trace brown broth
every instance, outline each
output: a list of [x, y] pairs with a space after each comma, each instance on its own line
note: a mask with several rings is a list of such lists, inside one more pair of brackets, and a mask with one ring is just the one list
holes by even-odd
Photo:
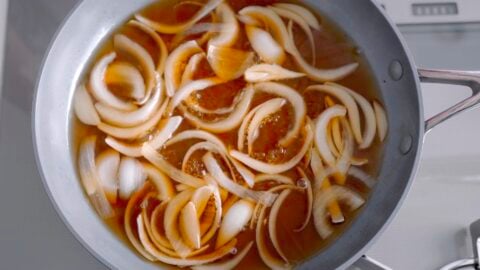
[[[297, 192], [292, 192], [283, 205], [279, 213], [278, 235], [282, 250], [294, 265], [303, 261], [319, 252], [333, 241], [348, 227], [359, 211], [345, 212], [346, 222], [340, 225], [335, 225], [335, 233], [325, 241], [320, 238], [314, 227], [312, 218], [303, 232], [292, 232], [301, 225], [307, 211], [305, 196]], [[358, 92], [369, 100], [379, 100], [380, 96], [372, 74], [366, 61], [351, 41], [324, 16], [317, 16], [322, 25], [322, 31], [313, 31], [317, 53], [316, 66], [321, 67], [334, 67], [356, 61], [360, 64], [359, 68], [351, 75], [338, 82]], [[271, 162], [281, 162], [292, 157], [303, 142], [300, 138], [286, 149], [279, 149], [275, 143], [285, 135], [291, 126], [293, 119], [291, 105], [285, 107], [262, 125], [259, 137], [255, 144], [253, 157]], [[196, 95], [196, 101], [206, 108], [212, 109], [227, 106], [233, 102], [234, 98], [246, 84], [241, 78], [206, 90]], [[184, 21], [193, 15], [198, 7], [187, 5], [176, 6], [176, 1], [159, 1], [144, 9], [141, 13], [150, 18], [164, 22], [176, 23]], [[304, 95], [307, 106], [307, 114], [313, 119], [325, 109], [324, 96], [315, 92], [303, 93], [306, 87], [316, 83], [307, 78], [283, 81]], [[95, 128], [83, 126], [77, 119], [72, 119], [72, 145], [77, 146], [81, 138], [89, 134], [97, 134], [97, 153], [107, 148], [104, 142], [105, 135]], [[152, 56], [154, 60], [158, 59], [159, 52], [154, 40], [130, 26], [122, 26], [114, 33], [122, 33], [140, 43]], [[369, 163], [361, 168], [371, 175], [377, 175], [378, 165], [382, 151], [382, 146], [376, 138], [373, 145], [366, 151], [356, 150], [355, 157], [368, 157]], [[180, 167], [183, 155], [192, 144], [199, 141], [192, 140], [182, 142], [162, 150], [161, 153], [175, 166]], [[115, 207], [117, 216], [105, 222], [127, 245], [131, 245], [126, 238], [123, 223], [123, 214], [126, 202], [121, 200]], [[239, 265], [237, 269], [268, 269], [259, 256], [255, 246]], [[229, 3], [236, 12], [247, 5], [268, 5], [280, 1], [272, 0], [230, 0]], [[296, 29], [296, 43], [306, 59], [310, 61], [311, 56], [307, 40], [300, 29]], [[236, 147], [237, 129], [223, 134], [215, 134], [228, 146]], [[238, 245], [240, 249], [249, 242], [255, 239], [255, 232], [248, 229], [238, 235]], [[366, 198], [370, 190], [354, 179], [349, 179], [346, 185], [360, 193]], [[199, 151], [189, 163], [189, 168], [194, 175], [204, 166], [199, 162], [203, 152]], [[195, 74], [195, 79], [214, 75], [206, 61], [201, 64], [200, 70]], [[113, 48], [112, 40], [108, 39], [93, 60], [98, 59]], [[251, 49], [243, 32], [235, 47], [239, 49]], [[266, 94], [256, 94], [252, 106], [253, 107], [272, 97]], [[161, 35], [171, 52], [172, 35]], [[289, 69], [298, 70], [292, 60], [288, 58], [284, 66]], [[284, 174], [298, 179], [299, 175], [294, 168]], [[194, 127], [185, 120], [179, 130], [186, 130]], [[268, 184], [256, 185], [256, 189], [268, 189]], [[126, 60], [119, 57], [114, 61], [118, 62]], [[307, 174], [311, 176], [311, 172], [307, 167]], [[72, 153], [75, 158], [77, 153]]]

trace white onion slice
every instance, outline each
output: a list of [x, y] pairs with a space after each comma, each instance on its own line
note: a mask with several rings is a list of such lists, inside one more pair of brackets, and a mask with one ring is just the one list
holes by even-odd
[[170, 104], [169, 113], [173, 113], [174, 108], [176, 108], [180, 103], [186, 99], [193, 93], [196, 91], [200, 91], [210, 87], [213, 86], [217, 85], [223, 82], [225, 82], [224, 81], [216, 77], [212, 77], [210, 78], [201, 79], [193, 81], [192, 81], [181, 87], [174, 95]]
[[206, 57], [205, 53], [201, 52], [201, 53], [194, 54], [188, 61], [186, 65], [180, 81], [180, 87], [182, 87], [188, 83], [192, 81], [194, 75], [197, 70], [199, 65], [204, 58]]
[[283, 146], [288, 146], [297, 136], [300, 131], [303, 124], [306, 113], [306, 105], [304, 100], [302, 96], [297, 91], [290, 87], [285, 85], [273, 82], [263, 82], [254, 85], [255, 90], [264, 92], [270, 94], [276, 95], [284, 98], [288, 100], [294, 109], [294, 122], [293, 126], [283, 138], [278, 143]]
[[281, 64], [285, 61], [286, 55], [283, 48], [277, 42], [271, 35], [270, 33], [257, 27], [250, 25], [246, 25], [245, 30], [250, 43], [253, 49], [258, 55], [262, 61], [271, 64]]
[[344, 148], [335, 166], [336, 170], [334, 176], [338, 183], [345, 184], [347, 171], [351, 164], [351, 160], [353, 155], [354, 149], [354, 141], [351, 130], [350, 126], [347, 120], [342, 119], [342, 125], [344, 132], [343, 134]]
[[130, 87], [130, 92], [128, 93], [128, 97], [138, 100], [140, 100], [144, 97], [146, 92], [145, 87], [145, 83], [141, 73], [135, 66], [129, 63], [125, 62], [119, 62], [111, 64], [108, 68], [108, 74], [109, 74], [107, 82], [108, 84], [119, 85], [126, 85]]
[[359, 180], [367, 186], [367, 187], [372, 188], [375, 184], [377, 182], [374, 178], [363, 171], [357, 167], [352, 166], [348, 169], [348, 173], [349, 175], [354, 177]]
[[297, 154], [288, 161], [283, 163], [277, 164], [272, 164], [254, 159], [247, 155], [241, 152], [233, 150], [230, 151], [230, 155], [247, 166], [253, 169], [263, 173], [271, 174], [275, 174], [284, 172], [292, 168], [301, 161], [306, 152], [307, 152], [313, 138], [313, 133], [310, 127], [307, 125], [305, 128], [305, 139], [302, 147]]
[[190, 200], [184, 207], [181, 211], [179, 218], [179, 222], [180, 232], [185, 242], [191, 247], [195, 249], [199, 249], [201, 247], [200, 242], [200, 227], [199, 222], [197, 216], [197, 211], [194, 204]]
[[[173, 249], [169, 241], [164, 234], [160, 232], [161, 228], [164, 232], [163, 223], [163, 219], [165, 210], [167, 205], [168, 205], [168, 201], [165, 201], [160, 204], [155, 208], [151, 214], [150, 225], [152, 233], [152, 239], [155, 244], [156, 245], [165, 247], [163, 248], [159, 248], [164, 252], [165, 249], [170, 250], [174, 253], [174, 256], [177, 256], [173, 250]], [[168, 253], [166, 254], [171, 254], [167, 251]]]
[[137, 190], [138, 188], [142, 186], [145, 181], [146, 177], [142, 164], [137, 160], [133, 158], [127, 157], [122, 157], [119, 168], [118, 172], [119, 186], [119, 194], [120, 198], [125, 199], [123, 200], [130, 198], [131, 194]]
[[209, 45], [207, 53], [207, 59], [211, 67], [214, 71], [216, 75], [222, 79], [227, 80], [233, 80], [241, 77], [246, 69], [253, 64], [254, 56], [253, 52], [239, 50], [234, 48], [217, 46], [213, 45]]
[[229, 5], [225, 3], [221, 3], [217, 8], [216, 11], [221, 23], [222, 28], [218, 34], [210, 39], [209, 45], [222, 46], [228, 47], [233, 45], [237, 41], [239, 34], [239, 25], [235, 16], [234, 12]]
[[305, 76], [305, 74], [292, 71], [275, 64], [259, 64], [252, 66], [245, 71], [244, 75], [244, 79], [248, 82], [256, 83], [257, 82], [261, 82], [281, 80], [291, 79], [298, 78]]
[[308, 177], [305, 172], [301, 167], [297, 167], [297, 170], [300, 174], [305, 182], [306, 186], [307, 202], [307, 213], [305, 217], [304, 221], [300, 227], [294, 230], [295, 232], [299, 232], [304, 230], [308, 224], [309, 223], [312, 212], [313, 206], [313, 195], [312, 182]]
[[258, 138], [260, 131], [260, 127], [263, 121], [271, 115], [276, 113], [286, 104], [286, 100], [282, 98], [275, 98], [263, 103], [257, 111], [256, 111], [254, 116], [250, 122], [247, 129], [247, 139], [248, 153], [251, 154], [253, 150], [253, 145], [254, 141]]
[[[223, 151], [219, 151], [219, 147], [216, 145], [210, 142], [206, 141], [202, 141], [195, 144], [190, 147], [189, 148], [185, 154], [183, 159], [182, 161], [182, 165], [181, 167], [182, 171], [186, 172], [188, 164], [188, 162], [191, 158], [191, 157], [195, 152], [203, 149], [211, 152], [224, 154]], [[228, 160], [225, 160], [227, 163], [228, 165]]]
[[81, 178], [83, 186], [93, 205], [96, 210], [102, 218], [111, 218], [114, 214], [113, 210], [110, 205], [105, 194], [100, 185], [99, 178], [95, 162], [95, 152], [96, 136], [89, 136], [82, 140], [79, 149], [78, 164]]
[[150, 164], [146, 163], [142, 163], [143, 169], [146, 174], [148, 178], [155, 186], [158, 192], [158, 199], [162, 201], [167, 201], [171, 199], [175, 195], [175, 191], [172, 183], [170, 179], [162, 172]]
[[95, 109], [92, 98], [83, 84], [77, 88], [75, 92], [73, 101], [75, 114], [79, 120], [83, 123], [87, 125], [92, 125], [94, 126], [100, 124], [100, 119]]
[[208, 14], [213, 10], [220, 4], [222, 3], [222, 0], [210, 0], [191, 18], [187, 21], [179, 24], [174, 25], [170, 24], [166, 24], [159, 22], [154, 21], [143, 16], [138, 14], [135, 15], [135, 18], [139, 21], [148, 25], [154, 29], [158, 32], [164, 34], [175, 34], [183, 31], [189, 28]]
[[218, 234], [215, 247], [217, 248], [222, 246], [227, 243], [232, 239], [239, 233], [240, 233], [245, 226], [251, 219], [254, 206], [254, 204], [250, 201], [242, 199], [233, 204], [230, 208], [225, 214], [222, 221]]
[[166, 60], [165, 67], [165, 79], [167, 94], [170, 98], [174, 95], [176, 90], [180, 87], [181, 81], [181, 77], [184, 71], [184, 66], [191, 57], [196, 54], [204, 52], [199, 46], [196, 41], [192, 40], [184, 43], [173, 50], [170, 54]]
[[141, 151], [142, 144], [132, 144], [121, 141], [109, 136], [108, 135], [105, 139], [106, 144], [120, 153], [126, 156], [133, 157], [137, 158], [142, 156]]
[[186, 140], [192, 139], [196, 139], [208, 141], [216, 145], [226, 152], [227, 150], [223, 142], [218, 138], [214, 135], [208, 132], [201, 130], [187, 130], [181, 132], [177, 134], [168, 141], [166, 142], [165, 146], [168, 147], [172, 145], [180, 142]]
[[344, 106], [339, 105], [335, 105], [327, 109], [322, 112], [317, 119], [315, 125], [315, 143], [320, 154], [322, 158], [329, 166], [334, 167], [336, 166], [336, 160], [331, 151], [327, 141], [327, 127], [331, 120], [336, 117], [345, 116], [347, 112]]
[[191, 248], [187, 246], [185, 242], [183, 241], [177, 228], [177, 220], [180, 213], [183, 208], [188, 202], [190, 198], [194, 191], [189, 189], [184, 191], [180, 193], [170, 200], [165, 211], [164, 222], [165, 233], [167, 238], [175, 251], [176, 251], [181, 258], [186, 258], [192, 250]]
[[290, 189], [286, 189], [281, 192], [272, 206], [272, 207], [270, 211], [268, 222], [268, 228], [269, 236], [275, 250], [285, 262], [287, 265], [289, 262], [287, 258], [280, 247], [280, 244], [278, 240], [277, 233], [277, 222], [278, 216], [280, 209], [284, 202], [286, 198], [290, 195], [291, 191]]
[[112, 52], [102, 57], [97, 63], [96, 63], [91, 72], [90, 79], [90, 89], [95, 99], [109, 106], [122, 110], [132, 110], [136, 108], [136, 106], [132, 104], [117, 97], [111, 93], [106, 84], [104, 79], [106, 71], [109, 65], [115, 60], [116, 56], [116, 52]]
[[239, 151], [243, 151], [244, 146], [245, 142], [245, 136], [247, 132], [247, 129], [251, 120], [255, 114], [258, 110], [265, 103], [261, 103], [263, 104], [258, 105], [245, 115], [240, 126], [238, 130], [237, 137], [237, 148]]
[[229, 259], [223, 262], [218, 262], [210, 264], [196, 266], [190, 267], [194, 270], [231, 270], [235, 269], [238, 265], [245, 257], [248, 253], [253, 245], [253, 241], [250, 241], [237, 255], [236, 253], [235, 257]]
[[117, 176], [120, 161], [120, 157], [119, 153], [111, 149], [107, 149], [98, 155], [96, 159], [96, 166], [98, 174], [100, 184], [102, 187], [109, 202], [113, 204], [117, 201], [118, 181], [118, 174]]
[[180, 116], [174, 116], [162, 121], [162, 127], [161, 131], [156, 134], [149, 142], [149, 145], [155, 149], [158, 149], [162, 147], [168, 139], [170, 139], [172, 135], [178, 128], [181, 124], [183, 120], [184, 119]]
[[204, 186], [195, 190], [194, 194], [192, 195], [191, 202], [194, 204], [197, 211], [197, 218], [200, 218], [206, 207], [211, 196], [213, 195], [214, 191], [214, 187], [210, 186]]
[[250, 87], [243, 90], [242, 96], [235, 109], [232, 113], [225, 118], [214, 122], [209, 122], [205, 121], [189, 112], [185, 108], [181, 107], [181, 108], [185, 118], [192, 122], [196, 127], [200, 128], [216, 133], [221, 133], [226, 132], [235, 128], [239, 126], [242, 122], [243, 118], [247, 113], [253, 98], [255, 91]]
[[233, 164], [237, 170], [238, 172], [242, 177], [247, 185], [251, 188], [254, 186], [255, 182], [255, 174], [241, 163], [232, 158], [227, 154], [228, 157], [230, 157], [230, 160]]
[[212, 221], [210, 226], [207, 231], [203, 234], [201, 240], [201, 244], [203, 245], [209, 241], [210, 241], [213, 236], [214, 236], [220, 225], [222, 217], [223, 209], [221, 197], [220, 193], [220, 189], [216, 186], [213, 186], [214, 188], [213, 196], [214, 200], [215, 210], [215, 214]]
[[308, 24], [308, 25], [316, 30], [320, 30], [322, 28], [321, 27], [315, 15], [312, 13], [306, 8], [302, 6], [294, 4], [286, 3], [277, 3], [273, 5], [273, 6], [277, 8], [281, 8], [285, 10], [288, 10], [295, 13], [305, 20]]
[[364, 204], [365, 200], [361, 196], [355, 192], [345, 187], [336, 185], [324, 190], [323, 190], [315, 196], [314, 201], [313, 214], [315, 227], [320, 236], [324, 239], [331, 235], [333, 231], [326, 219], [328, 214], [327, 207], [330, 201], [337, 199], [344, 201], [349, 207], [351, 212], [355, 210]]
[[388, 122], [386, 113], [384, 109], [380, 104], [375, 101], [373, 103], [376, 119], [378, 132], [378, 136], [381, 142], [383, 142], [386, 136], [388, 128]]
[[178, 184], [174, 186], [176, 187], [175, 188], [177, 192], [179, 192], [183, 191], [187, 189], [190, 189], [191, 187], [187, 185], [183, 184]]
[[274, 181], [283, 184], [287, 184], [294, 185], [294, 182], [290, 177], [279, 174], [259, 174], [255, 176], [255, 184], [267, 181]]

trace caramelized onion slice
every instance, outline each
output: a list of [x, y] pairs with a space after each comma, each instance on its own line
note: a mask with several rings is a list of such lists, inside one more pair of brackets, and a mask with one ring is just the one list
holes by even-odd
[[216, 77], [211, 78], [200, 79], [198, 80], [192, 81], [183, 86], [176, 92], [172, 98], [170, 105], [169, 113], [173, 113], [173, 109], [177, 107], [180, 103], [186, 99], [193, 93], [196, 91], [200, 91], [212, 86], [217, 85], [223, 82], [224, 81]]
[[120, 198], [125, 199], [130, 198], [131, 194], [135, 192], [139, 187], [143, 186], [144, 181], [145, 183], [146, 175], [144, 171], [143, 172], [143, 167], [139, 161], [133, 158], [127, 157], [122, 157], [119, 168], [118, 172], [119, 184], [119, 194]]
[[167, 201], [171, 199], [175, 194], [175, 192], [172, 181], [162, 172], [150, 164], [145, 162], [142, 163], [143, 169], [146, 174], [148, 178], [155, 186], [158, 192], [157, 198], [162, 201]]
[[107, 149], [98, 155], [96, 159], [96, 166], [98, 174], [100, 184], [109, 202], [113, 204], [117, 202], [118, 180], [118, 172], [120, 160], [120, 156], [119, 153], [111, 149]]
[[214, 71], [216, 75], [222, 79], [227, 80], [233, 80], [241, 77], [246, 69], [253, 64], [254, 56], [253, 52], [244, 51], [228, 47], [224, 47], [212, 45], [208, 45], [207, 59], [211, 67]]
[[75, 114], [79, 120], [83, 123], [87, 125], [92, 125], [94, 126], [100, 124], [100, 119], [95, 109], [94, 104], [92, 98], [83, 84], [76, 89], [74, 96], [74, 108]]
[[252, 66], [245, 71], [244, 77], [247, 82], [253, 82], [251, 83], [282, 80], [299, 78], [305, 76], [305, 74], [292, 71], [275, 64], [258, 64], [253, 66]]
[[245, 257], [248, 253], [253, 245], [253, 241], [251, 241], [237, 254], [232, 258], [224, 261], [222, 262], [218, 262], [210, 264], [196, 266], [190, 267], [194, 270], [231, 270], [235, 269], [238, 265]]
[[231, 46], [237, 41], [239, 34], [239, 25], [234, 12], [229, 5], [225, 3], [222, 3], [217, 7], [216, 12], [222, 24], [222, 28], [218, 34], [210, 39], [209, 44], [210, 45], [225, 47]]
[[260, 58], [263, 61], [270, 64], [282, 64], [285, 60], [286, 56], [284, 50], [280, 44], [272, 37], [270, 33], [257, 27], [250, 25], [246, 25], [245, 30], [249, 41], [253, 49], [257, 54]]
[[336, 160], [331, 151], [327, 141], [327, 127], [331, 120], [337, 117], [344, 116], [346, 115], [347, 111], [343, 106], [339, 105], [335, 105], [323, 111], [318, 117], [315, 124], [315, 143], [318, 150], [323, 160], [331, 167], [336, 167]]
[[139, 14], [136, 14], [135, 17], [138, 21], [142, 22], [156, 30], [158, 32], [164, 34], [175, 34], [184, 31], [192, 26], [197, 22], [207, 15], [219, 5], [222, 3], [222, 0], [210, 0], [191, 18], [186, 22], [174, 25], [154, 21], [143, 16]]
[[191, 247], [195, 249], [200, 249], [200, 227], [199, 222], [197, 216], [197, 211], [194, 204], [190, 201], [185, 205], [180, 214], [179, 221], [180, 232], [185, 242]]
[[284, 189], [277, 198], [272, 207], [270, 211], [268, 222], [268, 226], [269, 236], [274, 248], [276, 251], [280, 256], [287, 264], [289, 263], [280, 246], [277, 235], [277, 222], [278, 216], [280, 209], [284, 202], [286, 198], [290, 195], [291, 191], [290, 189]]
[[183, 74], [182, 74], [180, 87], [184, 86], [188, 83], [192, 81], [194, 75], [197, 70], [199, 65], [204, 58], [206, 57], [205, 53], [201, 52], [201, 53], [194, 54], [188, 61], [185, 67]]
[[380, 104], [375, 101], [373, 103], [376, 119], [378, 132], [377, 133], [379, 138], [381, 142], [383, 142], [386, 136], [388, 129], [388, 122], [386, 113], [384, 109]]
[[165, 211], [164, 222], [165, 233], [167, 238], [175, 251], [176, 251], [181, 258], [186, 258], [193, 250], [185, 244], [180, 235], [180, 233], [177, 228], [177, 220], [179, 216], [181, 211], [188, 202], [193, 193], [193, 190], [189, 189], [180, 193], [170, 200]]
[[233, 204], [225, 214], [222, 221], [218, 234], [215, 247], [217, 248], [222, 246], [228, 242], [241, 232], [242, 230], [251, 219], [254, 206], [253, 202], [243, 199]]
[[128, 97], [138, 100], [140, 100], [144, 97], [146, 92], [145, 87], [145, 83], [141, 73], [135, 66], [127, 62], [118, 62], [110, 65], [108, 69], [108, 78], [106, 83], [116, 85], [125, 85], [130, 87], [130, 92], [128, 93]]

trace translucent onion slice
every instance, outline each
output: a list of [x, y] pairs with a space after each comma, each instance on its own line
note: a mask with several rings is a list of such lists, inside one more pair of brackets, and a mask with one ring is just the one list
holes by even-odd
[[201, 244], [203, 245], [209, 241], [210, 241], [217, 231], [220, 225], [222, 217], [223, 211], [222, 201], [221, 199], [220, 190], [218, 187], [214, 187], [213, 198], [214, 198], [215, 214], [212, 221], [210, 226], [207, 231], [203, 234], [202, 235], [201, 240]]
[[183, 191], [187, 189], [190, 189], [191, 187], [187, 185], [183, 184], [177, 184], [176, 186], [175, 184], [175, 189], [179, 192]]
[[229, 211], [233, 204], [237, 202], [239, 199], [238, 197], [234, 195], [231, 195], [227, 197], [227, 199], [223, 202], [222, 203], [222, 208], [225, 213]]
[[222, 262], [218, 262], [210, 264], [196, 266], [190, 267], [194, 270], [231, 270], [235, 269], [238, 265], [245, 257], [248, 253], [253, 245], [253, 241], [251, 241], [237, 254], [232, 258], [229, 259]]
[[[160, 226], [164, 232], [163, 221], [164, 214], [167, 204], [168, 206], [168, 202], [163, 202], [157, 206], [153, 211], [151, 214], [150, 225], [152, 232], [152, 239], [156, 246], [162, 246], [165, 248], [161, 248], [160, 247], [161, 251], [165, 252], [164, 249], [170, 250], [174, 252], [172, 247], [169, 241], [166, 237], [165, 235], [160, 232]], [[176, 256], [178, 255], [174, 253], [174, 254], [170, 256]], [[168, 250], [167, 253], [169, 254]]]
[[275, 98], [263, 103], [258, 109], [250, 122], [247, 129], [247, 139], [248, 153], [252, 155], [254, 141], [258, 138], [260, 131], [260, 127], [263, 121], [271, 115], [276, 113], [286, 104], [286, 100], [282, 98]]
[[125, 200], [130, 198], [131, 194], [135, 192], [138, 188], [142, 186], [145, 181], [146, 177], [142, 164], [136, 159], [128, 157], [122, 157], [118, 171], [119, 187], [119, 197]]
[[141, 15], [137, 14], [135, 16], [136, 19], [141, 22], [146, 24], [154, 29], [158, 32], [164, 34], [175, 34], [184, 31], [192, 26], [197, 22], [207, 15], [219, 5], [223, 0], [210, 0], [191, 18], [187, 21], [179, 24], [174, 25], [170, 24], [166, 24], [159, 22], [154, 21], [147, 18]]
[[194, 194], [192, 196], [191, 201], [194, 205], [196, 209], [197, 213], [197, 218], [200, 218], [204, 211], [210, 199], [214, 192], [214, 187], [210, 186], [204, 186], [195, 190]]
[[242, 122], [243, 118], [247, 113], [253, 98], [255, 92], [251, 87], [244, 89], [241, 98], [236, 107], [234, 111], [225, 118], [217, 121], [211, 122], [207, 122], [187, 111], [184, 107], [180, 107], [184, 115], [184, 117], [194, 124], [196, 127], [200, 128], [216, 133], [221, 133], [229, 131], [239, 126]]
[[193, 93], [196, 91], [199, 91], [204, 90], [209, 87], [220, 84], [220, 83], [225, 82], [224, 81], [216, 77], [213, 77], [209, 78], [201, 79], [193, 81], [192, 81], [183, 86], [176, 92], [172, 98], [170, 105], [169, 113], [173, 113], [173, 109], [177, 107], [180, 103], [186, 99]]
[[283, 163], [277, 164], [272, 164], [254, 159], [247, 155], [241, 152], [234, 150], [232, 150], [229, 152], [231, 156], [244, 164], [249, 167], [260, 172], [270, 174], [276, 174], [284, 172], [292, 168], [299, 163], [307, 151], [313, 139], [313, 133], [310, 127], [307, 125], [305, 128], [305, 138], [302, 147], [297, 154], [288, 161]]
[[[332, 151], [338, 158], [339, 154], [340, 156], [339, 151], [343, 151], [343, 142], [341, 134], [340, 125], [339, 119], [335, 118], [334, 118], [329, 125], [329, 131], [327, 132], [329, 136], [327, 138], [329, 141], [330, 147]], [[326, 107], [331, 107], [335, 105], [336, 104], [330, 96], [325, 96], [325, 103]]]
[[154, 184], [158, 193], [157, 198], [161, 201], [167, 201], [171, 199], [175, 194], [175, 192], [172, 181], [162, 172], [150, 164], [145, 162], [142, 163], [143, 169], [146, 174], [148, 179]]
[[100, 124], [100, 118], [97, 113], [94, 106], [93, 100], [83, 84], [76, 89], [74, 96], [74, 108], [75, 114], [79, 120], [83, 123], [87, 125], [92, 125], [94, 126]]
[[270, 33], [257, 27], [250, 25], [246, 25], [245, 30], [250, 43], [253, 49], [257, 54], [260, 58], [263, 61], [270, 64], [281, 64], [285, 61], [286, 55], [281, 45], [272, 37]]
[[199, 46], [196, 41], [192, 40], [184, 43], [173, 50], [170, 54], [166, 60], [165, 67], [165, 79], [167, 94], [170, 98], [175, 94], [176, 90], [180, 87], [182, 74], [183, 74], [185, 65], [192, 56], [198, 53], [202, 53], [203, 51]]
[[100, 184], [109, 202], [113, 204], [117, 202], [118, 182], [118, 172], [120, 160], [120, 156], [119, 153], [111, 149], [107, 149], [98, 155], [96, 159], [96, 166], [98, 174]]
[[350, 167], [354, 149], [354, 141], [350, 126], [347, 120], [342, 119], [342, 126], [344, 131], [343, 135], [344, 139], [343, 140], [345, 145], [341, 155], [337, 161], [336, 166], [336, 172], [334, 173], [334, 177], [339, 184], [343, 185], [346, 180], [346, 175], [349, 167]]
[[287, 146], [293, 141], [294, 141], [300, 131], [305, 119], [306, 113], [306, 105], [304, 100], [302, 96], [295, 90], [288, 86], [281, 84], [273, 82], [263, 82], [254, 85], [255, 90], [282, 97], [290, 102], [294, 109], [294, 122], [293, 126], [283, 138], [278, 143], [283, 146]]
[[205, 184], [203, 180], [193, 176], [185, 173], [174, 166], [164, 159], [162, 155], [157, 152], [152, 146], [147, 143], [145, 143], [142, 148], [142, 154], [145, 158], [175, 181], [194, 187], [199, 187]]
[[243, 230], [243, 229], [250, 220], [252, 216], [254, 205], [252, 202], [244, 199], [242, 199], [233, 204], [230, 208], [225, 214], [222, 221], [218, 234], [215, 247], [218, 248], [222, 246], [227, 243]]
[[308, 224], [309, 223], [312, 212], [313, 204], [313, 195], [312, 182], [308, 177], [305, 172], [301, 167], [297, 167], [297, 170], [300, 174], [306, 185], [307, 205], [307, 213], [305, 217], [304, 221], [300, 227], [294, 230], [295, 232], [299, 232], [304, 230]]
[[177, 228], [177, 220], [181, 212], [184, 207], [188, 202], [194, 191], [189, 189], [180, 193], [170, 200], [165, 211], [164, 220], [165, 235], [169, 241], [173, 248], [178, 254], [181, 258], [185, 258], [193, 251], [182, 239], [180, 233]]
[[342, 116], [346, 116], [347, 111], [344, 106], [339, 105], [335, 105], [323, 111], [318, 117], [315, 124], [315, 143], [318, 150], [322, 158], [329, 166], [334, 167], [336, 166], [336, 160], [331, 151], [326, 138], [327, 136], [327, 127], [333, 118]]
[[325, 239], [330, 236], [333, 231], [327, 221], [327, 214], [328, 216], [327, 206], [332, 200], [337, 199], [344, 201], [351, 211], [353, 211], [357, 209], [364, 204], [365, 200], [361, 196], [355, 192], [345, 187], [344, 186], [332, 186], [328, 189], [323, 190], [317, 194], [314, 199], [313, 215], [314, 219], [314, 224], [317, 231], [322, 238]]
[[113, 137], [121, 139], [136, 139], [141, 137], [151, 130], [155, 127], [162, 117], [168, 104], [168, 100], [166, 100], [150, 119], [143, 123], [137, 126], [131, 127], [119, 127], [103, 123], [98, 124], [96, 127], [105, 133]]
[[255, 176], [255, 184], [267, 181], [274, 181], [281, 184], [287, 184], [294, 185], [294, 184], [293, 180], [289, 177], [284, 175], [278, 174], [259, 174]]
[[155, 66], [152, 58], [148, 51], [140, 45], [126, 36], [121, 34], [114, 35], [114, 47], [116, 51], [120, 54], [124, 54], [128, 58], [140, 67], [143, 73], [145, 82], [146, 91], [147, 91], [145, 95], [138, 103], [142, 105], [149, 99], [153, 88], [155, 85], [157, 77], [155, 70]]
[[146, 92], [145, 87], [145, 83], [141, 73], [135, 66], [129, 63], [125, 62], [118, 62], [110, 65], [108, 69], [108, 74], [109, 74], [107, 82], [108, 84], [121, 85], [126, 85], [130, 87], [129, 97], [137, 100], [141, 100], [145, 95]]
[[251, 83], [261, 82], [282, 80], [298, 78], [305, 76], [305, 74], [292, 71], [275, 64], [259, 64], [252, 66], [245, 71], [244, 77], [247, 82], [253, 82]]
[[357, 167], [352, 166], [348, 169], [348, 173], [349, 175], [354, 177], [359, 180], [367, 186], [367, 187], [372, 188], [375, 184], [378, 181], [371, 176]]
[[116, 56], [116, 52], [112, 52], [102, 57], [97, 63], [96, 63], [91, 72], [90, 77], [90, 89], [95, 99], [111, 107], [122, 110], [132, 110], [136, 108], [136, 106], [113, 95], [108, 88], [104, 79], [106, 71], [109, 65], [115, 60]]
[[233, 80], [238, 78], [242, 76], [245, 70], [253, 64], [254, 56], [253, 52], [239, 50], [234, 48], [217, 46], [213, 45], [209, 45], [207, 53], [207, 59], [211, 67], [217, 76], [225, 80]]
[[237, 148], [239, 151], [243, 151], [244, 146], [245, 142], [245, 137], [247, 133], [247, 129], [251, 121], [258, 109], [262, 107], [264, 103], [261, 104], [249, 111], [243, 119], [241, 124], [238, 130], [237, 141]]
[[78, 165], [83, 186], [93, 205], [96, 210], [102, 218], [111, 218], [114, 214], [113, 210], [110, 205], [105, 194], [100, 185], [100, 181], [95, 162], [95, 152], [96, 136], [89, 136], [82, 140], [79, 149]]
[[209, 45], [212, 45], [222, 47], [228, 47], [233, 45], [237, 40], [239, 35], [239, 31], [240, 31], [238, 22], [235, 16], [235, 13], [228, 4], [222, 3], [217, 7], [216, 12], [222, 24], [222, 28], [218, 34], [210, 39]]
[[358, 144], [363, 144], [363, 139], [361, 131], [361, 127], [359, 110], [354, 98], [350, 94], [350, 93], [343, 88], [336, 85], [328, 84], [323, 85], [315, 85], [307, 87], [306, 91], [317, 91], [331, 95], [338, 99], [346, 108], [348, 112], [348, 117], [353, 130], [354, 136]]
[[380, 104], [375, 101], [373, 103], [376, 119], [378, 132], [377, 133], [379, 138], [381, 142], [383, 142], [386, 136], [388, 128], [388, 122], [386, 113], [384, 109]]
[[195, 249], [200, 249], [200, 227], [199, 222], [197, 216], [197, 211], [194, 204], [190, 201], [185, 205], [180, 214], [179, 221], [180, 232], [185, 242], [191, 247]]
[[183, 74], [182, 74], [180, 87], [181, 87], [192, 81], [194, 75], [197, 70], [199, 65], [204, 58], [206, 57], [205, 53], [201, 52], [201, 53], [194, 54], [188, 61], [185, 67]]
[[159, 84], [160, 88], [155, 88], [153, 95], [143, 106], [136, 110], [132, 111], [127, 111], [119, 110], [109, 106], [102, 103], [97, 103], [95, 106], [101, 118], [105, 121], [113, 125], [121, 127], [130, 127], [138, 125], [143, 123], [153, 116], [160, 106], [162, 101], [163, 84], [161, 81]]
[[277, 222], [278, 216], [280, 209], [284, 202], [286, 198], [290, 195], [291, 191], [290, 189], [284, 189], [277, 198], [272, 207], [270, 211], [268, 222], [268, 228], [269, 236], [275, 250], [285, 262], [286, 263], [288, 264], [289, 262], [287, 258], [283, 252], [280, 246], [277, 235]]
[[305, 20], [308, 24], [308, 25], [316, 30], [320, 30], [321, 28], [320, 24], [317, 19], [315, 15], [312, 13], [306, 8], [302, 6], [294, 4], [286, 3], [277, 3], [273, 5], [273, 6], [277, 8], [281, 8], [285, 10], [288, 10], [295, 13]]
[[179, 34], [180, 35], [184, 38], [186, 36], [199, 34], [205, 32], [211, 31], [214, 32], [218, 32], [222, 31], [223, 24], [219, 23], [199, 23], [194, 25], [190, 28], [184, 32]]

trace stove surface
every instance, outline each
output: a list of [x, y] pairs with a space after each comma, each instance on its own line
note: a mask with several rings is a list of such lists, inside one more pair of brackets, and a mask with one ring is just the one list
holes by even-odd
[[[44, 53], [54, 33], [64, 17], [78, 0], [14, 0], [9, 2], [4, 76], [0, 104], [0, 209], [2, 219], [0, 226], [0, 260], [4, 269], [107, 269], [84, 249], [63, 224], [49, 200], [37, 170], [33, 151], [31, 131], [31, 106], [35, 82]], [[480, 165], [480, 145], [477, 141], [480, 136], [480, 110], [471, 110], [437, 127], [426, 136], [423, 156], [419, 173], [405, 202], [396, 218], [367, 254], [394, 269], [436, 269], [453, 260], [473, 256], [466, 228], [471, 222], [480, 217]], [[475, 24], [458, 24], [452, 25], [401, 27], [403, 32], [419, 66], [426, 67], [480, 70], [480, 26]], [[451, 86], [423, 85], [426, 116], [430, 116], [468, 94], [467, 89]]]

